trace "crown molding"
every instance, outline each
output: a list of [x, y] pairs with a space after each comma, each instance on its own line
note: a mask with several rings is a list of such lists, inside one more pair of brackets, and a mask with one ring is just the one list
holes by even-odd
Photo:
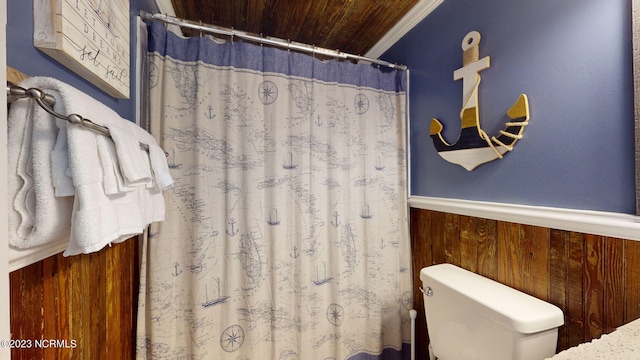
[[378, 58], [401, 38], [421, 21], [443, 2], [443, 0], [420, 0], [415, 6], [379, 40], [364, 56], [367, 57], [376, 59]]
[[176, 16], [174, 7], [173, 6], [171, 0], [155, 0], [156, 6], [158, 7], [158, 11], [163, 14], [175, 17]]

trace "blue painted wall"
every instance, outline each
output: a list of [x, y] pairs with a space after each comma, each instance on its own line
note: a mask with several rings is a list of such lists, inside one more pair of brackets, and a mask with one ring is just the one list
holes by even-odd
[[[410, 69], [410, 92], [411, 194], [415, 195], [627, 213], [635, 213], [633, 90], [631, 32], [631, 2], [627, 0], [445, 0], [440, 6], [381, 57], [386, 60], [408, 65]], [[445, 139], [454, 144], [459, 134], [462, 81], [453, 81], [453, 71], [462, 66], [461, 40], [471, 29], [481, 32], [480, 57], [491, 56], [491, 67], [483, 71], [479, 94], [480, 119], [483, 130], [495, 136], [507, 120], [505, 112], [522, 92], [529, 96], [531, 115], [530, 125], [525, 129], [524, 137], [504, 159], [482, 165], [470, 172], [457, 165], [446, 162], [438, 155], [428, 134], [430, 119], [435, 116], [445, 125]]]
[[[15, 68], [31, 76], [47, 76], [56, 78], [69, 84], [83, 91], [116, 111], [122, 117], [133, 121], [135, 116], [135, 90], [137, 85], [132, 77], [130, 86], [131, 92], [131, 99], [117, 99], [112, 97], [85, 80], [33, 46], [33, 0], [9, 0], [7, 4], [7, 65]], [[134, 69], [135, 59], [135, 34], [134, 19], [140, 10], [145, 10], [151, 12], [158, 12], [154, 0], [131, 0], [131, 25], [132, 33], [130, 55], [131, 53], [131, 68]], [[79, 114], [86, 117], [90, 119], [90, 114]]]

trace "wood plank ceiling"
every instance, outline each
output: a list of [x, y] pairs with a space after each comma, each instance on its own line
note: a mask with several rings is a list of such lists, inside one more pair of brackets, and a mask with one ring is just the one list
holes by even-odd
[[[171, 0], [177, 17], [190, 20], [234, 29], [308, 44], [358, 55], [363, 55], [373, 47], [419, 0], [209, 0]], [[191, 30], [183, 30], [186, 35], [195, 35]]]

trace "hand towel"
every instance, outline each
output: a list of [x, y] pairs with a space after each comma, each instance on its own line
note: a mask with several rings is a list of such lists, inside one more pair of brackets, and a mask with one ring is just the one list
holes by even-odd
[[127, 192], [136, 190], [134, 186], [128, 186], [123, 176], [117, 156], [115, 145], [111, 138], [104, 136], [97, 137], [98, 152], [100, 157], [102, 167], [104, 172], [103, 177], [103, 184], [105, 195], [111, 195]]
[[[69, 237], [70, 232], [71, 214], [73, 197], [56, 197], [52, 179], [52, 171], [64, 171], [64, 169], [52, 168], [51, 155], [57, 140], [58, 128], [54, 117], [49, 114], [32, 101], [27, 99], [21, 99], [11, 103], [8, 121], [8, 166], [9, 226], [8, 237], [10, 245], [17, 248], [28, 248], [48, 243], [60, 241]], [[44, 84], [31, 77], [19, 85], [26, 88], [39, 87], [55, 96], [59, 96]], [[64, 111], [61, 104], [56, 106], [56, 111]]]
[[[131, 131], [127, 131], [129, 127], [125, 124], [120, 124], [121, 126], [114, 124], [110, 124], [109, 130], [114, 143], [119, 161], [119, 166], [127, 183], [131, 185], [143, 183], [148, 183], [152, 182], [152, 176], [150, 167], [148, 154], [143, 151], [140, 147], [140, 143], [136, 137]], [[136, 125], [132, 123], [130, 125]]]
[[[55, 146], [51, 154], [52, 179], [56, 197], [69, 196], [73, 196], [75, 192], [72, 179], [70, 175], [70, 171], [68, 163], [68, 151], [66, 131], [66, 120], [56, 118], [56, 122], [58, 129], [58, 134]], [[56, 103], [62, 103], [61, 97], [56, 98]]]
[[[162, 190], [168, 188], [173, 184], [173, 180], [170, 175], [167, 161], [165, 153], [158, 145], [154, 137], [149, 133], [133, 123], [122, 123], [117, 126], [110, 127], [110, 131], [118, 152], [118, 156], [123, 173], [125, 173], [124, 168], [136, 163], [138, 168], [146, 166], [148, 171], [150, 164], [153, 180], [157, 189]], [[140, 146], [141, 143], [147, 146], [147, 150], [143, 150]], [[134, 138], [136, 142], [132, 144], [128, 139]], [[137, 154], [130, 158], [131, 154]], [[144, 154], [141, 159], [141, 154]]]

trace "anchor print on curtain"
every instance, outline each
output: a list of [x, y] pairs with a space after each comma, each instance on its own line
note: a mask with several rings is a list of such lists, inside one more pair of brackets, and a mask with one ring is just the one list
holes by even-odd
[[369, 65], [323, 61], [302, 54], [235, 41], [220, 41], [207, 36], [185, 39], [165, 30], [160, 24], [150, 24], [150, 78], [151, 130], [167, 153], [175, 186], [166, 193], [167, 221], [154, 225], [144, 250], [139, 307], [137, 351], [138, 359], [402, 359], [410, 338], [411, 278], [407, 214], [405, 131], [406, 72], [399, 71], [383, 72]]

